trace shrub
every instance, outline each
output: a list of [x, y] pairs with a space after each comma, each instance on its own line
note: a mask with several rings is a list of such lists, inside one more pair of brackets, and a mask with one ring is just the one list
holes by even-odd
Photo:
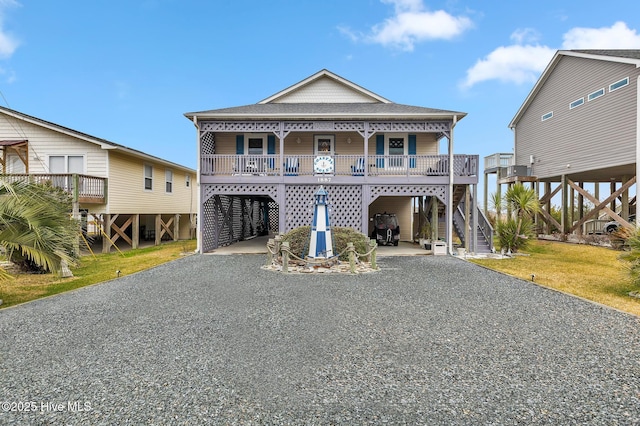
[[[369, 251], [369, 237], [352, 228], [344, 227], [331, 227], [332, 236], [334, 245], [334, 254], [340, 253], [346, 249], [348, 243], [352, 242], [355, 248], [358, 253], [365, 253]], [[290, 231], [283, 236], [283, 241], [289, 242], [291, 252], [296, 255], [302, 258], [308, 255], [309, 243], [311, 228], [310, 226], [303, 226]], [[345, 252], [340, 258], [340, 260], [348, 261], [348, 256]]]
[[510, 187], [507, 191], [503, 200], [506, 205], [507, 211], [507, 215], [496, 219], [495, 229], [497, 235], [498, 245], [503, 249], [514, 252], [526, 246], [530, 238], [534, 237], [535, 233], [532, 218], [540, 209], [539, 203], [535, 192], [531, 189], [526, 188], [519, 183]]
[[624, 238], [624, 242], [623, 246], [628, 250], [619, 255], [619, 259], [625, 262], [632, 280], [635, 285], [640, 285], [640, 228], [636, 228], [635, 230], [631, 230], [624, 228], [622, 228], [615, 233], [622, 238]]
[[511, 218], [501, 219], [496, 222], [496, 229], [497, 241], [500, 248], [512, 252], [517, 252], [518, 250], [526, 248], [531, 238], [535, 236], [532, 221], [526, 217], [522, 217], [520, 218]]

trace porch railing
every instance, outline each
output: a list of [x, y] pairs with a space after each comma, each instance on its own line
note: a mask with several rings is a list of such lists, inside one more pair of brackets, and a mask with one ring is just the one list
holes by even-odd
[[497, 168], [507, 167], [515, 165], [515, 158], [513, 153], [496, 153], [489, 156], [484, 157], [484, 170], [487, 170]]
[[[366, 168], [368, 176], [449, 176], [449, 155], [371, 155], [366, 157], [361, 155], [333, 155], [334, 168], [332, 173], [327, 173], [336, 176], [364, 176]], [[315, 155], [284, 155], [284, 163], [280, 164], [280, 155], [201, 155], [201, 174], [206, 175], [239, 176], [281, 176], [311, 176], [316, 175], [314, 168]], [[476, 176], [478, 172], [479, 157], [475, 155], [453, 155], [453, 171], [455, 176]]]
[[83, 203], [103, 204], [106, 203], [107, 182], [106, 178], [77, 174], [7, 174], [5, 175], [0, 175], [0, 178], [10, 183], [22, 181], [27, 181], [32, 183], [48, 185], [61, 189], [73, 196], [75, 201]]

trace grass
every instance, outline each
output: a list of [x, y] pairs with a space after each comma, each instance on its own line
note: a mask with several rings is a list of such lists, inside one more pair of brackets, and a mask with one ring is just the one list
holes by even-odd
[[164, 243], [158, 246], [126, 251], [121, 254], [117, 252], [106, 254], [98, 254], [94, 257], [90, 255], [82, 256], [77, 267], [71, 268], [74, 276], [69, 278], [61, 278], [55, 274], [19, 274], [10, 280], [0, 281], [0, 297], [3, 301], [1, 308], [64, 292], [117, 278], [116, 271], [120, 271], [120, 276], [129, 275], [180, 258], [185, 253], [194, 251], [196, 244], [195, 240]]
[[[524, 253], [511, 259], [470, 259], [474, 263], [529, 281], [534, 273], [536, 283], [540, 285], [578, 296], [640, 316], [640, 299], [629, 297], [628, 292], [640, 290], [632, 284], [623, 263], [618, 260], [619, 251], [601, 247], [545, 241], [534, 241]], [[2, 308], [117, 278], [116, 271], [120, 270], [120, 276], [129, 275], [174, 260], [195, 249], [195, 240], [170, 243], [165, 243], [159, 246], [127, 251], [122, 255], [116, 252], [82, 257], [78, 266], [72, 269], [74, 277], [68, 278], [61, 278], [53, 274], [35, 275], [21, 274], [9, 281], [0, 281], [0, 297], [3, 301]]]
[[620, 252], [609, 248], [547, 241], [533, 241], [527, 249], [523, 251], [524, 256], [516, 256], [511, 259], [470, 259], [474, 263], [529, 281], [533, 273], [537, 284], [613, 307], [640, 316], [640, 299], [629, 297], [628, 292], [640, 290], [637, 285], [633, 285], [624, 265], [618, 258]]

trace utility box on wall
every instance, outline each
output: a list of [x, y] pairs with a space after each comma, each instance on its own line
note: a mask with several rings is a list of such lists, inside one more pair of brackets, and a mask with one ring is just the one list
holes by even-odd
[[446, 242], [440, 241], [435, 241], [433, 244], [433, 254], [436, 255], [446, 255], [447, 251]]

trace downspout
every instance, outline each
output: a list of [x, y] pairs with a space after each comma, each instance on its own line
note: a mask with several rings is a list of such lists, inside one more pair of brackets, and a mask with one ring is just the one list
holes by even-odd
[[200, 131], [196, 116], [194, 114], [193, 118], [193, 122], [197, 130], [196, 134], [197, 140], [197, 160], [196, 171], [197, 169], [196, 178], [196, 187], [197, 213], [198, 211], [196, 221], [197, 225], [196, 232], [196, 239], [197, 241], [196, 252], [202, 254], [202, 234], [203, 212], [201, 201], [201, 188], [200, 184], [201, 178], [201, 144]]
[[447, 234], [448, 252], [451, 256], [453, 252], [453, 246], [452, 242], [453, 234], [453, 198], [454, 176], [453, 151], [454, 143], [453, 144], [454, 134], [454, 128], [457, 122], [457, 115], [454, 115], [449, 136], [448, 151], [449, 149], [449, 185], [447, 209]]

